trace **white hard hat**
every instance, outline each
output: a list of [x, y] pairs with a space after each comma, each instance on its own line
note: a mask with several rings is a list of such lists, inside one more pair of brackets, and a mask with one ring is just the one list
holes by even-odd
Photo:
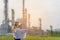
[[14, 21], [18, 22], [21, 20], [17, 19]]

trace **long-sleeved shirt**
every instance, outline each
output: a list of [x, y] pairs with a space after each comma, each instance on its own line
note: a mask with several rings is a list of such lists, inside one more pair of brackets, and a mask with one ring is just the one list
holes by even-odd
[[17, 39], [21, 38], [25, 38], [26, 37], [26, 33], [27, 29], [25, 28], [19, 29], [21, 28], [16, 28], [15, 31], [15, 33], [13, 33], [13, 37]]

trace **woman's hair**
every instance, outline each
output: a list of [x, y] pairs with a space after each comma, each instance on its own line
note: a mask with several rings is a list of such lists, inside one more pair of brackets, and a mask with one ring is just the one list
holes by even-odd
[[14, 24], [14, 28], [16, 28], [18, 26], [19, 22], [15, 22]]

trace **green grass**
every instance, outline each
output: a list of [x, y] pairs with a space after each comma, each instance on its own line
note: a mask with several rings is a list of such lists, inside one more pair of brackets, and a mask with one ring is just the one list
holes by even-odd
[[[21, 40], [60, 40], [60, 37], [46, 37], [34, 36], [27, 36], [27, 38]], [[0, 40], [13, 40], [13, 37], [11, 36], [0, 36]]]

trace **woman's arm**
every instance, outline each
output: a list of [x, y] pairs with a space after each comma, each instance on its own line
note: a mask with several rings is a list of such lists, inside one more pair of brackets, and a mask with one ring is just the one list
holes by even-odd
[[12, 32], [15, 33], [16, 32], [15, 29], [12, 29]]
[[12, 33], [15, 33], [16, 31], [14, 25], [12, 28]]

